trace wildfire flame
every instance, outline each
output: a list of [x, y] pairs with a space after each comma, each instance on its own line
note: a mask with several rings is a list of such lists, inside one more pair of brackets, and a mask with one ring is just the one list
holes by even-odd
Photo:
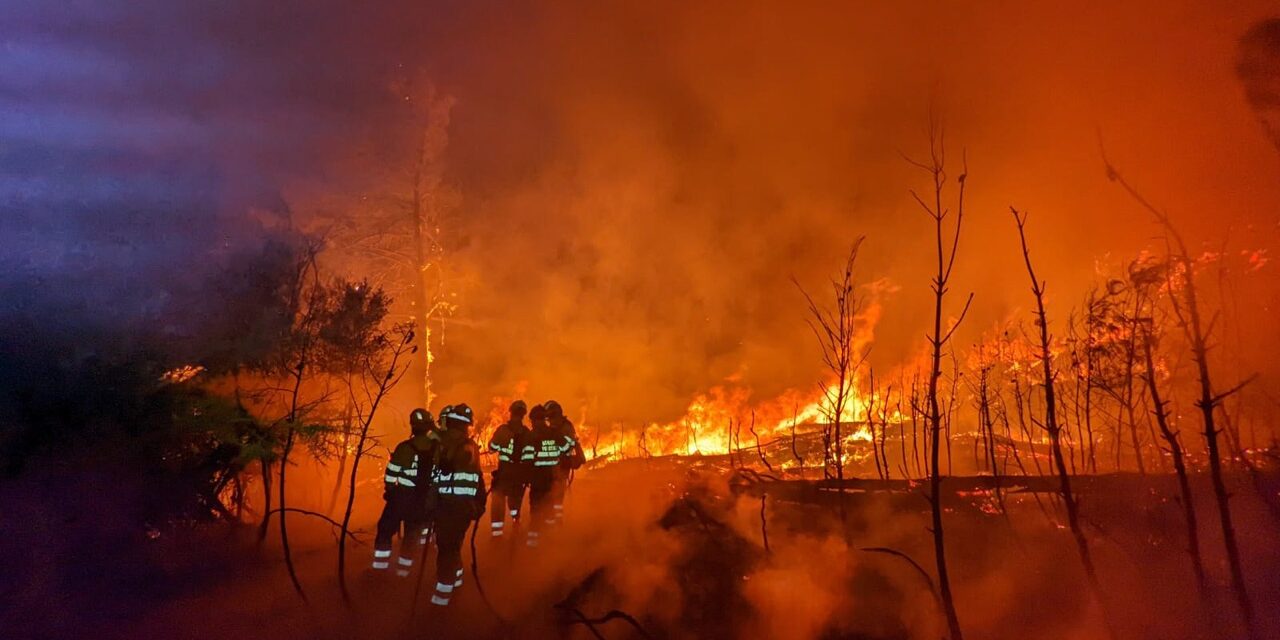
[[[896, 424], [905, 420], [900, 411], [888, 408], [900, 406], [898, 392], [877, 391], [864, 382], [861, 370], [846, 372], [843, 395], [838, 382], [832, 381], [809, 393], [791, 390], [772, 400], [752, 404], [750, 390], [732, 380], [695, 396], [681, 418], [670, 422], [642, 425], [589, 425], [584, 419], [576, 425], [587, 459], [615, 460], [627, 457], [718, 455], [751, 450], [755, 447], [797, 434], [811, 434], [835, 422], [834, 398], [844, 395], [839, 417], [842, 445], [870, 442], [873, 436], [868, 424], [871, 420]], [[858, 332], [853, 341], [855, 350], [862, 352], [871, 344], [881, 312], [879, 296], [894, 289], [885, 280], [867, 285], [872, 298], [857, 319]], [[507, 408], [514, 397], [522, 397], [526, 383], [522, 382], [513, 397], [494, 397], [487, 420], [477, 428], [475, 437], [485, 443], [497, 427], [507, 420]]]
[[179, 384], [190, 380], [204, 371], [205, 367], [198, 365], [184, 365], [164, 372], [160, 378], [160, 381], [166, 384]]

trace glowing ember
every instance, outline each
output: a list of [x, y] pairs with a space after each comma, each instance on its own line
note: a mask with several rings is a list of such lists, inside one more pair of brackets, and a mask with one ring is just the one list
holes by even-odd
[[184, 365], [165, 372], [160, 378], [160, 381], [167, 384], [179, 384], [190, 380], [205, 370], [204, 366], [194, 365]]

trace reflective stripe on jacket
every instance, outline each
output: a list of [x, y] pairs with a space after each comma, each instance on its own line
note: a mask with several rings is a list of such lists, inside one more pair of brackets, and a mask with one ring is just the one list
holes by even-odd
[[467, 499], [479, 502], [482, 510], [485, 493], [485, 485], [479, 462], [479, 447], [466, 435], [465, 431], [449, 429], [442, 436], [437, 465], [433, 467], [431, 474], [434, 491], [442, 497], [448, 496], [452, 499]]
[[481, 491], [480, 474], [476, 472], [457, 471], [450, 473], [446, 473], [437, 469], [432, 475], [432, 479], [435, 484], [438, 493], [442, 495], [469, 496], [478, 496]]
[[530, 435], [534, 454], [533, 462], [534, 468], [552, 467], [557, 466], [564, 453], [562, 448], [563, 440], [557, 432], [549, 428], [539, 428]]
[[519, 461], [523, 464], [528, 465], [532, 465], [536, 459], [537, 446], [531, 434], [525, 434], [521, 448]]
[[384, 481], [388, 488], [394, 486], [402, 486], [412, 488], [416, 488], [425, 474], [419, 472], [429, 465], [429, 461], [420, 461], [420, 452], [424, 454], [432, 448], [439, 439], [433, 431], [426, 434], [417, 435], [410, 439], [399, 443], [393, 451], [386, 466]]
[[498, 427], [490, 441], [489, 446], [491, 451], [497, 452], [499, 463], [509, 463], [517, 459], [516, 451], [518, 430], [523, 428], [520, 423], [513, 424], [509, 422]]

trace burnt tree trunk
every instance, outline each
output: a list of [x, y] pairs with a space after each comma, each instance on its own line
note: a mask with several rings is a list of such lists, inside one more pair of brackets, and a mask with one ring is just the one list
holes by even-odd
[[1150, 396], [1157, 425], [1168, 445], [1179, 486], [1188, 536], [1188, 552], [1191, 556], [1195, 575], [1202, 597], [1207, 593], [1208, 583], [1200, 548], [1198, 529], [1198, 521], [1183, 452], [1178, 433], [1172, 430], [1169, 424], [1166, 406], [1168, 402], [1161, 397], [1157, 384], [1150, 336], [1144, 336], [1145, 380]]
[[942, 366], [943, 349], [966, 313], [972, 298], [971, 293], [960, 316], [952, 327], [946, 328], [943, 323], [944, 304], [950, 278], [955, 261], [963, 218], [966, 175], [963, 170], [957, 179], [958, 193], [955, 228], [948, 252], [945, 243], [944, 221], [950, 211], [943, 206], [944, 189], [947, 179], [945, 171], [945, 152], [941, 133], [934, 121], [930, 122], [930, 162], [910, 162], [930, 175], [933, 185], [932, 203], [926, 202], [913, 191], [912, 196], [933, 221], [936, 256], [936, 271], [931, 282], [934, 302], [931, 332], [928, 336], [930, 348], [930, 371], [926, 393], [927, 410], [926, 427], [928, 431], [929, 491], [928, 499], [931, 513], [931, 531], [933, 539], [939, 592], [951, 640], [962, 640], [963, 634], [952, 592], [946, 553], [941, 493], [942, 481], [940, 458], [943, 416], [938, 397]]
[[272, 485], [271, 481], [272, 475], [272, 464], [268, 461], [264, 459], [259, 461], [261, 470], [263, 488], [264, 508], [262, 521], [260, 522], [257, 534], [257, 540], [260, 545], [263, 542], [268, 534], [272, 510]]
[[1060, 428], [1057, 417], [1050, 333], [1047, 327], [1047, 316], [1044, 305], [1044, 282], [1038, 279], [1034, 271], [1025, 234], [1025, 216], [1011, 207], [1019, 233], [1022, 252], [1036, 302], [1036, 323], [1038, 328], [1040, 353], [1045, 392], [1045, 421], [1044, 426], [1050, 437], [1051, 454], [1059, 479], [1060, 493], [1066, 510], [1069, 528], [1072, 533], [1089, 585], [1098, 604], [1105, 610], [1104, 600], [1087, 539], [1080, 524], [1078, 504], [1071, 490], [1071, 479], [1065, 463], [1061, 445]]
[[1007, 513], [1001, 486], [1001, 469], [996, 453], [994, 423], [991, 414], [989, 391], [989, 367], [982, 367], [979, 373], [979, 418], [980, 430], [983, 435], [983, 446], [986, 460], [989, 465], [994, 483], [994, 493], [1002, 513]]
[[869, 377], [870, 393], [868, 397], [868, 403], [866, 411], [866, 418], [870, 435], [873, 455], [873, 459], [876, 468], [877, 476], [882, 479], [887, 479], [884, 468], [881, 467], [887, 467], [887, 459], [882, 466], [882, 458], [876, 434], [874, 413], [875, 407], [875, 385], [874, 370], [869, 370]]
[[1137, 357], [1137, 324], [1142, 295], [1135, 295], [1135, 307], [1129, 319], [1130, 323], [1129, 332], [1125, 345], [1125, 375], [1124, 406], [1129, 422], [1131, 441], [1134, 451], [1137, 468], [1140, 475], [1145, 475], [1146, 471], [1139, 437], [1135, 411], [1134, 373]]
[[1098, 474], [1095, 440], [1092, 422], [1092, 396], [1093, 392], [1092, 385], [1092, 375], [1091, 371], [1093, 356], [1091, 352], [1087, 357], [1088, 363], [1086, 367], [1090, 369], [1090, 372], [1086, 374], [1085, 389], [1085, 396], [1084, 421], [1088, 443], [1089, 466], [1092, 473]]
[[337, 473], [325, 513], [331, 516], [335, 510], [345, 478], [347, 462], [350, 452], [350, 442], [352, 435], [351, 429], [353, 419], [352, 408], [349, 404], [342, 422], [343, 430], [339, 456], [337, 462]]
[[295, 377], [295, 385], [292, 392], [290, 411], [287, 421], [287, 430], [280, 461], [278, 490], [279, 520], [282, 549], [288, 573], [296, 592], [305, 602], [307, 597], [298, 577], [293, 561], [287, 527], [286, 481], [289, 457], [296, 438], [296, 421], [298, 417], [299, 400], [306, 364], [304, 355], [297, 365]]

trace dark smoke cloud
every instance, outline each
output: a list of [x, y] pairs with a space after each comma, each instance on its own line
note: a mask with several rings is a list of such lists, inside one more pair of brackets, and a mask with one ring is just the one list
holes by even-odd
[[478, 402], [528, 379], [530, 394], [588, 406], [601, 419], [666, 419], [679, 413], [692, 394], [736, 375], [761, 397], [814, 382], [816, 360], [790, 277], [818, 289], [855, 236], [870, 235], [860, 263], [864, 283], [885, 276], [902, 288], [888, 299], [873, 360], [885, 368], [910, 356], [920, 343], [919, 312], [926, 301], [929, 242], [925, 222], [906, 192], [926, 181], [899, 156], [925, 150], [924, 125], [931, 102], [945, 116], [954, 161], [967, 149], [972, 197], [956, 291], [976, 291], [973, 332], [1013, 313], [1025, 293], [1006, 211], [1009, 203], [1030, 209], [1056, 308], [1065, 313], [1101, 259], [1125, 257], [1149, 241], [1153, 230], [1102, 175], [1093, 132], [1101, 126], [1113, 156], [1199, 234], [1226, 220], [1251, 242], [1275, 246], [1276, 161], [1234, 76], [1237, 39], [1272, 8], [1260, 2], [1222, 7], [1183, 3], [1117, 7], [1105, 2], [1050, 9], [1010, 3], [937, 8], [821, 3], [783, 9], [770, 3], [543, 3], [127, 2], [63, 4], [28, 1], [7, 5], [0, 72], [3, 257], [26, 271], [73, 272], [85, 284], [130, 278], [145, 284], [198, 268], [211, 255], [262, 236], [262, 210], [273, 220], [308, 203], [282, 195], [301, 182], [340, 191], [361, 182], [351, 150], [400, 143], [414, 135], [394, 113], [398, 78], [418, 73], [458, 100], [450, 127], [447, 179], [462, 195], [452, 247], [461, 273], [462, 314], [438, 355], [442, 392]]
[[1280, 151], [1280, 17], [1256, 23], [1240, 40], [1240, 58], [1237, 71], [1245, 88], [1247, 98], [1276, 147]]

